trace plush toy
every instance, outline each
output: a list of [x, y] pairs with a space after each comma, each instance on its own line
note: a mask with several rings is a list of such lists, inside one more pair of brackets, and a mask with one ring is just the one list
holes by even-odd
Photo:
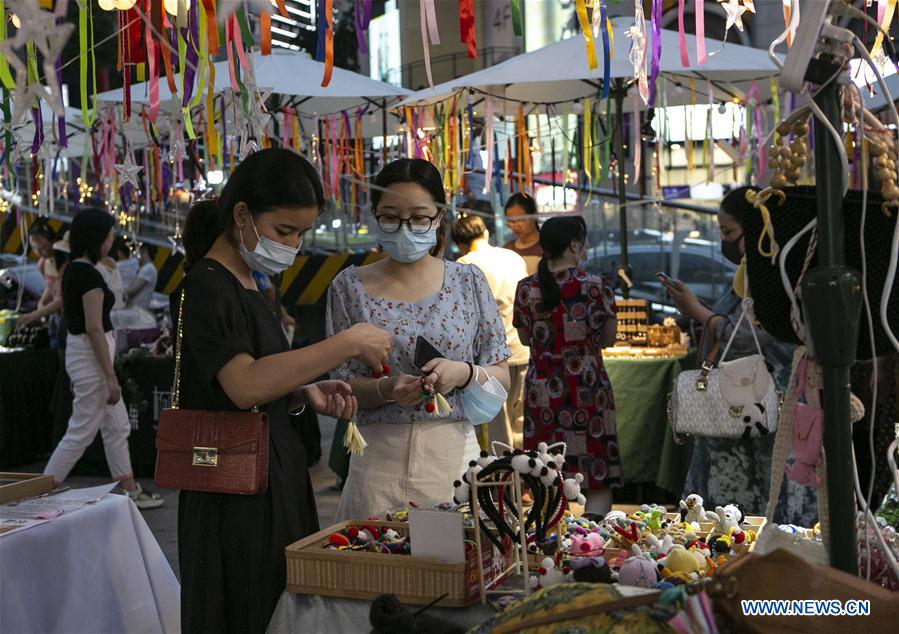
[[572, 575], [575, 582], [602, 583], [611, 583], [613, 578], [611, 569], [606, 561], [603, 557], [576, 557], [571, 560]]
[[453, 497], [453, 501], [459, 505], [467, 503], [470, 499], [470, 485], [466, 482], [456, 480], [453, 484], [454, 490]]
[[621, 566], [618, 575], [618, 581], [620, 585], [648, 588], [652, 588], [654, 584], [658, 581], [658, 571], [655, 565], [647, 559], [643, 557], [629, 557]]
[[581, 484], [584, 478], [583, 474], [579, 473], [575, 473], [573, 477], [565, 479], [563, 483], [563, 492], [567, 500], [571, 502], [575, 502], [582, 506], [587, 502], [585, 497], [581, 491]]
[[564, 566], [560, 569], [556, 568], [553, 558], [547, 557], [542, 560], [537, 576], [530, 576], [529, 584], [532, 589], [538, 589], [569, 582], [571, 573], [570, 567]]
[[738, 526], [730, 529], [729, 534], [731, 538], [732, 542], [731, 548], [738, 553], [746, 553], [756, 538], [756, 533], [751, 530], [744, 530]]
[[742, 436], [743, 439], [748, 439], [755, 436], [758, 437], [767, 435], [769, 431], [767, 424], [766, 409], [762, 403], [756, 403], [749, 405], [744, 405], [742, 413], [742, 419], [744, 426], [744, 430]]
[[660, 532], [662, 529], [662, 523], [661, 519], [665, 512], [664, 509], [656, 509], [652, 510], [647, 520], [646, 527], [653, 532]]
[[706, 576], [709, 577], [713, 576], [716, 572], [718, 568], [726, 563], [727, 559], [724, 555], [719, 555], [715, 561], [710, 557], [706, 557]]
[[611, 524], [616, 522], [620, 519], [621, 520], [625, 520], [627, 516], [623, 511], [613, 510], [607, 513], [604, 517], [604, 521]]
[[675, 578], [687, 583], [697, 580], [700, 576], [705, 566], [701, 566], [696, 557], [682, 546], [675, 545], [664, 559], [659, 562], [662, 567], [662, 576], [666, 578]]
[[591, 557], [601, 555], [604, 551], [605, 540], [597, 533], [589, 533], [583, 536], [579, 535], [574, 536], [571, 540], [571, 546], [569, 552], [572, 556], [580, 557], [585, 556]]
[[633, 545], [638, 543], [641, 539], [642, 535], [638, 529], [636, 522], [631, 522], [629, 527], [626, 529], [617, 524], [612, 525], [616, 535], [616, 539], [624, 548], [629, 548]]
[[733, 504], [724, 507], [718, 506], [714, 512], [710, 511], [706, 512], [706, 517], [715, 523], [712, 534], [727, 534], [731, 528], [739, 528], [740, 523], [743, 519], [743, 514], [739, 507]]
[[673, 537], [666, 534], [662, 540], [661, 540], [653, 534], [647, 535], [646, 539], [650, 546], [649, 554], [653, 559], [657, 560], [666, 556], [673, 546]]
[[704, 501], [702, 497], [697, 494], [689, 494], [685, 500], [680, 500], [679, 504], [681, 511], [681, 521], [688, 523], [694, 528], [698, 529], [701, 522], [706, 521], [706, 513], [703, 507]]

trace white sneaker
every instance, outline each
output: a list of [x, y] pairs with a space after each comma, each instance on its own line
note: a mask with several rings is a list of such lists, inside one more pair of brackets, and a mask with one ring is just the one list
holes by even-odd
[[164, 499], [158, 494], [143, 490], [140, 484], [136, 483], [138, 488], [134, 491], [125, 491], [128, 496], [140, 510], [152, 509], [161, 507], [164, 503]]

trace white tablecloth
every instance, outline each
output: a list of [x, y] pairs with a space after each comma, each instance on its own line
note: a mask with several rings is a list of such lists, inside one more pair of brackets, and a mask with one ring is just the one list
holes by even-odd
[[137, 633], [180, 632], [180, 586], [162, 551], [140, 513], [127, 496], [109, 495], [98, 502], [42, 525], [0, 538], [0, 632], [14, 634], [30, 632], [101, 633]]

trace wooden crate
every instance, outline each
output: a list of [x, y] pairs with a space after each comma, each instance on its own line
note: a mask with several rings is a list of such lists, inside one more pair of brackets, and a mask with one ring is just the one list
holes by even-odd
[[[766, 523], [766, 518], [762, 516], [745, 516], [741, 527], [745, 530], [751, 530], [757, 534], [762, 530]], [[714, 522], [701, 522], [699, 531], [696, 532], [698, 537], [706, 537], [714, 534]], [[667, 513], [664, 518], [671, 521], [680, 522], [680, 513]]]
[[[434, 559], [405, 555], [396, 555], [359, 551], [338, 551], [325, 548], [330, 535], [353, 526], [369, 525], [380, 528], [392, 528], [402, 536], [408, 536], [408, 524], [396, 522], [362, 521], [345, 521], [290, 545], [286, 548], [287, 568], [287, 590], [291, 592], [344, 598], [373, 599], [382, 594], [392, 593], [403, 603], [424, 605], [445, 594], [449, 595], [437, 604], [441, 607], [463, 607], [479, 600], [478, 571], [475, 561], [475, 548], [466, 542], [466, 564], [449, 564]], [[481, 562], [486, 583], [492, 583], [506, 568], [506, 560], [495, 548], [485, 549]]]
[[22, 499], [39, 495], [50, 491], [54, 488], [53, 483], [53, 477], [50, 475], [6, 472], [0, 472], [0, 504], [4, 504]]

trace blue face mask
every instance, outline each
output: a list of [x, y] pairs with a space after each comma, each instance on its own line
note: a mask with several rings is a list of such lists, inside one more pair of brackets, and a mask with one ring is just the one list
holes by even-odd
[[401, 225], [398, 231], [391, 233], [386, 233], [382, 230], [378, 230], [379, 242], [389, 257], [398, 262], [407, 263], [415, 262], [427, 255], [437, 242], [436, 233], [438, 227], [432, 227], [427, 233], [421, 234], [412, 233], [407, 226]]
[[461, 392], [460, 400], [463, 412], [469, 421], [478, 425], [488, 423], [498, 415], [508, 397], [508, 393], [497, 379], [488, 374], [488, 379], [483, 385], [478, 382], [478, 374], [483, 371], [480, 367], [475, 366], [476, 375], [468, 387]]

